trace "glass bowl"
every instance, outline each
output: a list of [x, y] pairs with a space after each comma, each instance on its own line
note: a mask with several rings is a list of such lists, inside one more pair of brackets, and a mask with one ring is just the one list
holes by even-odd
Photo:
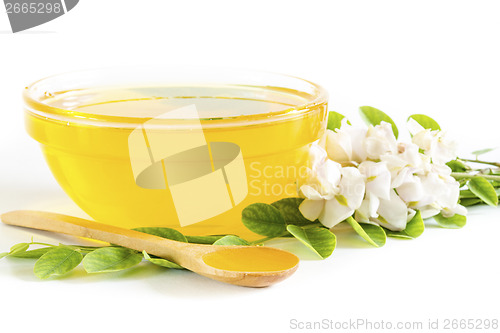
[[257, 236], [246, 229], [241, 222], [241, 211], [250, 204], [258, 202], [271, 203], [282, 198], [297, 196], [297, 185], [306, 177], [310, 144], [319, 139], [326, 129], [327, 109], [327, 93], [318, 85], [298, 78], [272, 73], [228, 69], [132, 67], [90, 70], [63, 74], [43, 79], [26, 87], [24, 94], [26, 127], [29, 134], [40, 143], [45, 158], [56, 180], [77, 205], [98, 222], [129, 228], [149, 226], [175, 228], [188, 235], [233, 234], [252, 239]]

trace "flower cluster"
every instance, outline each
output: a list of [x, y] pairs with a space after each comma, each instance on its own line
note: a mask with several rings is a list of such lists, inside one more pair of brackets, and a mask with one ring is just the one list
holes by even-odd
[[443, 131], [426, 129], [410, 117], [407, 125], [412, 137], [411, 142], [398, 142], [389, 123], [383, 121], [376, 126], [362, 127], [351, 126], [344, 117], [341, 126], [333, 131], [328, 129], [324, 138], [315, 143], [311, 149], [311, 164], [309, 177], [305, 183], [300, 186], [300, 192], [305, 198], [299, 208], [304, 217], [312, 221], [318, 219], [325, 226], [330, 228], [352, 216], [359, 222], [373, 223], [394, 231], [403, 231], [408, 223], [419, 210], [423, 219], [439, 214], [446, 217], [466, 214], [466, 208], [459, 204], [460, 185], [451, 175], [451, 170], [445, 163], [456, 158], [455, 143], [446, 137]]

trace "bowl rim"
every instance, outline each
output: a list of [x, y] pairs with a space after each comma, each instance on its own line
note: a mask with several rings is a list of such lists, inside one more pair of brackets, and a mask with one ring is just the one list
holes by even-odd
[[[271, 122], [296, 118], [315, 110], [318, 105], [326, 104], [328, 100], [328, 92], [320, 85], [305, 79], [295, 76], [268, 71], [252, 70], [238, 68], [197, 66], [177, 66], [173, 67], [167, 66], [115, 66], [109, 67], [95, 68], [64, 72], [45, 77], [33, 82], [25, 87], [23, 91], [23, 98], [26, 112], [33, 116], [40, 118], [46, 121], [61, 122], [66, 124], [72, 123], [103, 127], [134, 128], [153, 118], [150, 117], [136, 117], [109, 115], [99, 115], [99, 118], [92, 118], [92, 113], [78, 112], [79, 115], [73, 115], [74, 110], [52, 106], [34, 95], [34, 90], [38, 85], [67, 76], [118, 70], [150, 70], [159, 68], [164, 71], [175, 70], [175, 71], [184, 70], [236, 71], [254, 75], [270, 75], [277, 78], [290, 79], [307, 84], [314, 89], [315, 94], [307, 102], [281, 110], [271, 112], [255, 114], [208, 118], [201, 118], [204, 127], [213, 127], [247, 125], [250, 119], [252, 124], [267, 122]], [[178, 119], [171, 121], [164, 126], [175, 128], [190, 127], [192, 119]], [[285, 88], [277, 86], [266, 86], [270, 88]], [[81, 88], [81, 90], [92, 89], [90, 88]], [[91, 116], [86, 118], [81, 114]], [[238, 85], [250, 87], [250, 85]], [[239, 84], [229, 84], [235, 86]]]

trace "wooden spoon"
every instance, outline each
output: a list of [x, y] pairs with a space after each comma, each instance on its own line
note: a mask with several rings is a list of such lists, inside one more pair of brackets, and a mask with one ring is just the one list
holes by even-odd
[[106, 225], [92, 221], [60, 214], [36, 211], [21, 210], [9, 212], [1, 215], [1, 219], [6, 224], [62, 233], [75, 236], [84, 237], [107, 242], [140, 251], [144, 250], [148, 253], [170, 260], [194, 272], [212, 279], [236, 285], [251, 287], [264, 287], [284, 280], [296, 271], [299, 260], [296, 256], [286, 251], [274, 248], [262, 246], [226, 246], [208, 245], [179, 242], [132, 230]]

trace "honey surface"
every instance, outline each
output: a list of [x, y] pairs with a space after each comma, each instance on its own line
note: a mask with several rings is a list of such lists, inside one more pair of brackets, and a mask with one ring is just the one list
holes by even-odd
[[203, 259], [206, 264], [215, 268], [232, 271], [253, 272], [268, 272], [286, 270], [291, 268], [298, 264], [299, 261], [297, 257], [293, 254], [266, 247], [242, 247], [240, 248], [230, 249], [209, 253], [204, 255]]

